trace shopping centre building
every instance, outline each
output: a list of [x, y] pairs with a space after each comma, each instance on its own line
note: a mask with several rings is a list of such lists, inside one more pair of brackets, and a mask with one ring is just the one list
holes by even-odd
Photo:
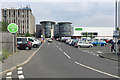
[[113, 27], [72, 27], [72, 38], [80, 38], [84, 37], [91, 38], [104, 39], [112, 39], [113, 37], [113, 31], [116, 29]]

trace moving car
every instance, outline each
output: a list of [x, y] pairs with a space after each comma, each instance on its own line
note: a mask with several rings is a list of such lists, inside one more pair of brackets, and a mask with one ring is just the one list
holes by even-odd
[[83, 41], [80, 41], [76, 43], [75, 46], [76, 48], [80, 47], [81, 49], [81, 47], [88, 48], [93, 47], [93, 44]]
[[101, 40], [97, 40], [92, 43], [94, 46], [95, 46], [99, 45], [104, 46], [108, 45], [107, 44], [105, 41]]
[[17, 44], [17, 48], [20, 49], [30, 50], [32, 48], [32, 44], [30, 42], [26, 41], [18, 41]]
[[48, 42], [52, 43], [53, 40], [52, 39], [48, 39]]

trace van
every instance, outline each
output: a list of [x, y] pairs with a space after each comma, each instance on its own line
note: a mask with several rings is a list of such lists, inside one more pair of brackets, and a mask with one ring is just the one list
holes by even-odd
[[40, 43], [36, 40], [34, 39], [36, 38], [30, 37], [17, 37], [17, 41], [28, 41], [32, 43], [32, 47], [34, 47], [35, 48], [40, 46]]

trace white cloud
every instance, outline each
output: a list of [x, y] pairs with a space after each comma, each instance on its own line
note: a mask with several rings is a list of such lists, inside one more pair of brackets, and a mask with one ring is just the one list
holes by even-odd
[[110, 15], [98, 14], [90, 17], [85, 17], [78, 19], [77, 20], [73, 22], [73, 27], [75, 25], [79, 26], [92, 27], [114, 27], [114, 16]]

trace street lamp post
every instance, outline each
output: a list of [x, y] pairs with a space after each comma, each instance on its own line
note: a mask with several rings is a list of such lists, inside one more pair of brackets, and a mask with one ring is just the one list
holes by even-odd
[[[115, 0], [115, 31], [117, 34], [117, 0]], [[117, 44], [117, 36], [115, 39], [116, 45], [115, 47], [116, 51], [116, 55], [118, 53]]]

